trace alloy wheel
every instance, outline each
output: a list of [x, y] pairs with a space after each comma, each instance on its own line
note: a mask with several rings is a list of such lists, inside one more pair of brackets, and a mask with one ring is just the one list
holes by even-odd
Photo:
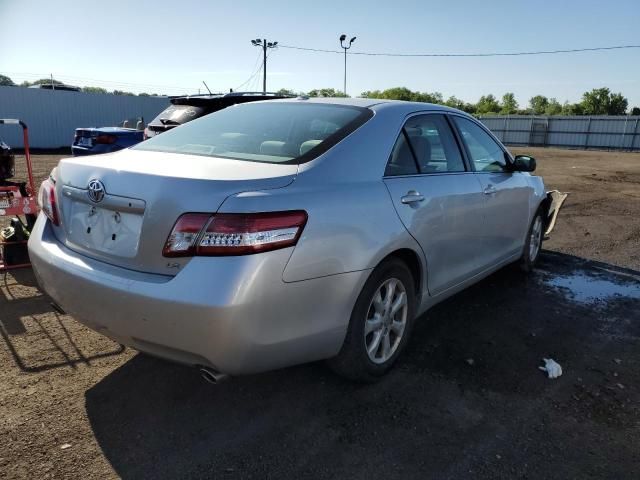
[[399, 347], [404, 334], [407, 322], [408, 306], [406, 289], [403, 283], [397, 278], [391, 278], [384, 281], [376, 291], [370, 303], [365, 322], [364, 335], [365, 346], [369, 359], [376, 364], [382, 364], [389, 360]]
[[532, 228], [531, 233], [529, 244], [529, 258], [531, 262], [535, 261], [539, 253], [541, 247], [542, 239], [542, 218], [538, 215], [535, 220]]

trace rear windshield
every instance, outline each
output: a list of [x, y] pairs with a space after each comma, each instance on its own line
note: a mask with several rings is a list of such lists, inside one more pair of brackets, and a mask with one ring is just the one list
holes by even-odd
[[369, 119], [373, 113], [368, 109], [350, 106], [309, 103], [277, 102], [270, 101], [262, 103], [253, 103], [233, 106], [205, 116], [138, 144], [134, 149], [201, 155], [271, 163], [302, 163], [316, 157], [341, 140]]
[[203, 115], [205, 110], [202, 107], [186, 105], [171, 105], [161, 112], [151, 123], [151, 125], [158, 126], [176, 126], [190, 121]]

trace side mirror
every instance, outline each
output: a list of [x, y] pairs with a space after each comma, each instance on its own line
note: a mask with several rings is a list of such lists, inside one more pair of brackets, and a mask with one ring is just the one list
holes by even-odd
[[534, 157], [523, 155], [517, 155], [514, 159], [511, 168], [512, 171], [523, 172], [532, 172], [536, 170], [536, 161]]

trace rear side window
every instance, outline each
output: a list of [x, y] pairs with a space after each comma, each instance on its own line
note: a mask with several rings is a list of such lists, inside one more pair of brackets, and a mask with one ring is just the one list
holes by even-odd
[[505, 153], [498, 143], [485, 131], [473, 121], [457, 116], [452, 116], [459, 130], [467, 149], [472, 162], [477, 172], [502, 172], [506, 170]]
[[443, 115], [435, 114], [414, 116], [408, 120], [402, 130], [396, 142], [385, 171], [385, 176], [409, 175], [413, 174], [462, 172], [466, 170], [461, 154], [450, 127]]
[[403, 129], [400, 134], [393, 149], [385, 171], [385, 176], [394, 176], [418, 174], [419, 172], [412, 152], [408, 142], [407, 137]]
[[134, 149], [200, 155], [272, 163], [300, 163], [310, 160], [330, 148], [368, 120], [374, 114], [371, 110], [358, 107], [328, 104], [283, 102], [270, 101], [262, 103], [252, 103], [233, 106], [205, 116], [138, 144]]

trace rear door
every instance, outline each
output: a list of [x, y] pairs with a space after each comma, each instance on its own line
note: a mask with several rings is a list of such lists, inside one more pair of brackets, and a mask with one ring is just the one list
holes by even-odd
[[453, 122], [456, 126], [466, 150], [469, 162], [482, 186], [485, 207], [484, 212], [485, 219], [483, 261], [489, 267], [522, 251], [524, 239], [529, 225], [529, 202], [532, 197], [533, 190], [526, 178], [528, 174], [507, 171], [507, 152], [480, 124], [468, 118], [452, 114]]
[[409, 118], [400, 133], [390, 157], [384, 180], [398, 214], [408, 230], [421, 246], [427, 261], [429, 291], [433, 296], [463, 281], [479, 271], [482, 267], [478, 260], [483, 224], [482, 208], [485, 202], [477, 176], [468, 170], [447, 119], [441, 114], [420, 114]]

